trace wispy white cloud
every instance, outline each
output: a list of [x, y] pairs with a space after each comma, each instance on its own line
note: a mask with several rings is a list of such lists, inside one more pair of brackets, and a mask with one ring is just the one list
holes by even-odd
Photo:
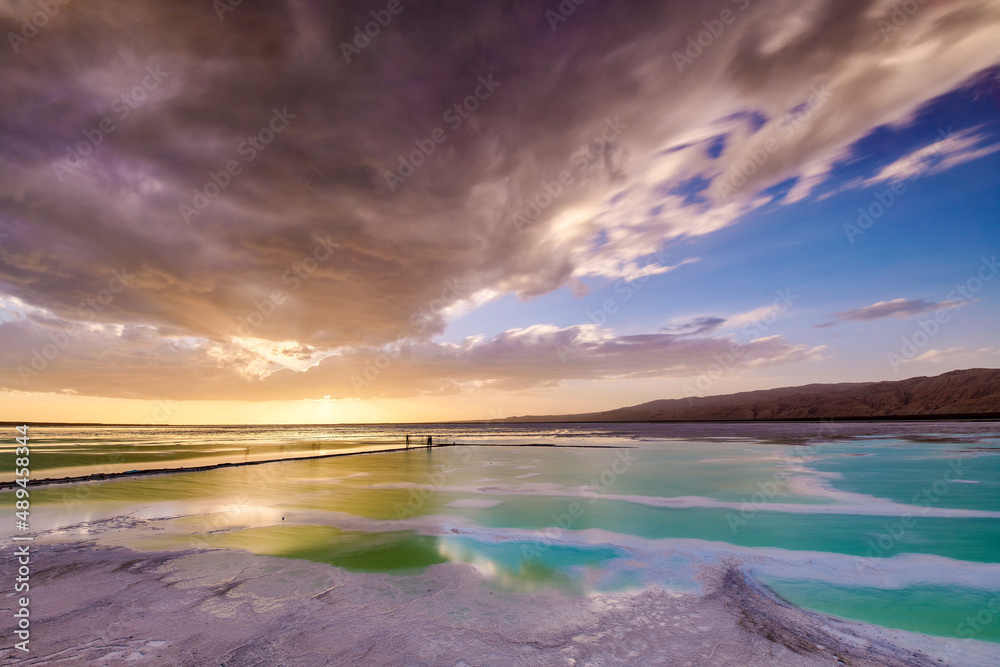
[[971, 128], [958, 133], [944, 137], [933, 143], [915, 150], [908, 154], [881, 168], [878, 173], [862, 182], [862, 186], [870, 186], [889, 181], [901, 181], [940, 173], [965, 163], [987, 156], [1000, 150], [1000, 144], [995, 137], [977, 128]]
[[970, 348], [963, 346], [941, 349], [929, 349], [914, 358], [903, 361], [914, 362], [953, 363], [982, 363], [987, 360], [996, 363], [996, 357], [1000, 355], [1000, 349], [992, 347]]

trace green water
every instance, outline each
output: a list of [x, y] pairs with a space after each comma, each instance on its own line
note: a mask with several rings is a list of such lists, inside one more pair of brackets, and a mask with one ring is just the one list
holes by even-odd
[[265, 555], [316, 561], [354, 571], [377, 572], [418, 571], [428, 566], [448, 561], [438, 551], [435, 538], [416, 534], [411, 531], [370, 532], [341, 530], [327, 526], [276, 526], [264, 528], [254, 528], [204, 536], [204, 546], [216, 548], [238, 548]]

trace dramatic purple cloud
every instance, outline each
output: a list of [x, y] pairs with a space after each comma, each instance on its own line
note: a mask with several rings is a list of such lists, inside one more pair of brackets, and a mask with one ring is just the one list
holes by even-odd
[[[0, 301], [3, 307], [0, 388], [73, 391], [102, 396], [269, 398], [357, 394], [349, 379], [380, 349], [402, 350], [377, 391], [397, 395], [450, 390], [469, 383], [508, 388], [579, 378], [660, 377], [691, 370], [729, 344], [718, 319], [705, 318], [680, 330], [636, 336], [571, 328], [523, 328], [455, 346], [434, 341], [452, 318], [510, 293], [526, 299], [587, 280], [626, 280], [659, 275], [696, 260], [679, 246], [731, 226], [773, 201], [759, 191], [788, 178], [799, 180], [788, 203], [807, 197], [846, 148], [876, 126], [906, 122], [923, 103], [1000, 60], [1000, 6], [971, 0], [928, 1], [895, 32], [878, 27], [895, 11], [888, 0], [739, 0], [584, 3], [562, 21], [552, 20], [557, 1], [407, 1], [366, 40], [358, 36], [386, 3], [245, 2], [219, 14], [212, 2], [137, 0], [117, 6], [74, 1], [29, 37], [24, 31], [25, 3], [0, 3], [0, 34], [15, 34], [0, 52], [4, 104], [0, 143]], [[755, 343], [747, 360], [766, 365], [813, 358], [813, 347], [772, 337]], [[838, 313], [844, 319], [866, 319], [942, 307], [918, 301]], [[984, 148], [971, 134], [946, 146], [953, 162]], [[26, 384], [23, 371], [48, 344], [60, 350]], [[586, 354], [560, 360], [556, 345], [579, 340]], [[670, 262], [649, 258], [667, 247], [678, 253]], [[705, 46], [703, 30], [721, 25]]]

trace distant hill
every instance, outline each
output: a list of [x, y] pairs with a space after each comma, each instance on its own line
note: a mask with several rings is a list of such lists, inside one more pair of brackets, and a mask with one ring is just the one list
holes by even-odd
[[964, 417], [1000, 418], [1000, 369], [970, 369], [949, 372], [933, 377], [917, 377], [904, 380], [862, 383], [816, 384], [715, 396], [657, 400], [638, 405], [600, 412], [582, 414], [515, 417], [501, 420], [507, 422], [576, 422], [772, 420], [925, 418]]

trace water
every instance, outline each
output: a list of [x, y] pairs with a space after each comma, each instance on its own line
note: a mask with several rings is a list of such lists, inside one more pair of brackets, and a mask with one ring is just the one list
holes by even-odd
[[[684, 593], [700, 592], [699, 567], [727, 558], [739, 558], [747, 572], [788, 602], [842, 617], [931, 634], [1000, 642], [1000, 531], [1000, 438], [997, 423], [808, 424], [405, 425], [397, 426], [141, 428], [31, 428], [31, 465], [34, 477], [59, 477], [123, 470], [304, 457], [399, 447], [405, 434], [461, 443], [455, 446], [359, 456], [301, 459], [257, 465], [31, 488], [31, 529], [50, 542], [83, 539], [140, 549], [224, 548], [319, 562], [350, 570], [406, 576], [445, 561], [469, 563], [497, 588], [521, 593], [551, 587], [579, 595], [657, 586]], [[13, 495], [0, 495], [7, 516], [13, 513]], [[12, 519], [0, 524], [0, 534], [11, 535]], [[560, 447], [491, 446], [551, 443]], [[3, 478], [13, 477], [8, 454]]]
[[[29, 429], [30, 443], [34, 456], [30, 467], [37, 478], [59, 478], [104, 473], [214, 465], [219, 463], [279, 460], [288, 458], [324, 456], [332, 454], [372, 451], [405, 446], [405, 427], [391, 425], [376, 427], [335, 426], [296, 426], [162, 427], [148, 426], [126, 427], [35, 427]], [[0, 479], [7, 481], [13, 478], [13, 468], [5, 467], [0, 474]]]
[[840, 617], [862, 620], [887, 627], [943, 636], [954, 636], [1000, 642], [1000, 622], [991, 622], [1000, 608], [1000, 592], [973, 588], [921, 585], [892, 589], [838, 585], [824, 582], [787, 580], [776, 578], [764, 578], [768, 587], [787, 601]]

